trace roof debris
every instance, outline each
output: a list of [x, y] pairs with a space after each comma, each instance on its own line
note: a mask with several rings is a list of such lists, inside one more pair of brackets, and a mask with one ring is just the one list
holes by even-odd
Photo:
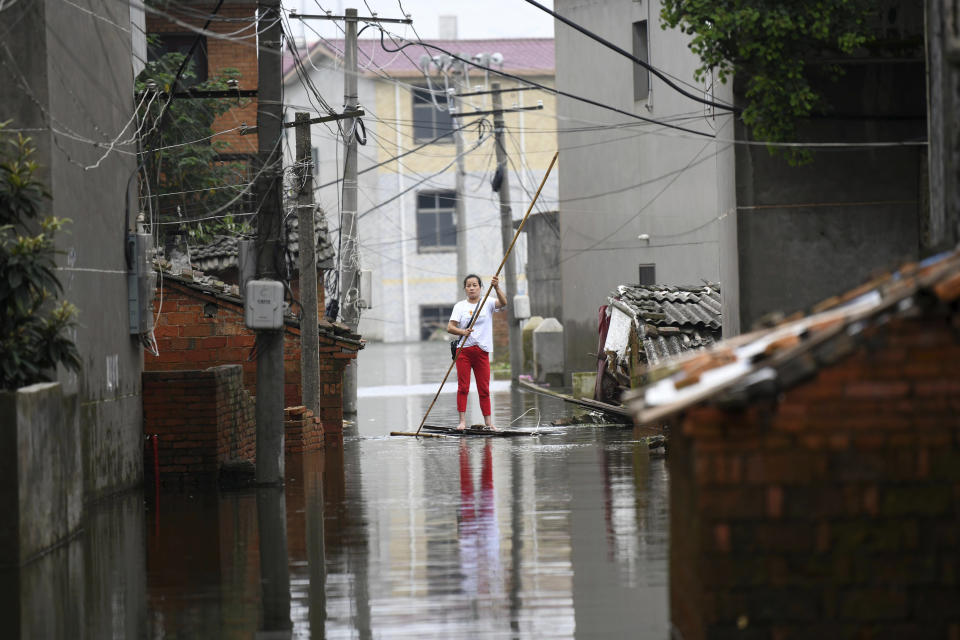
[[903, 265], [897, 272], [885, 274], [841, 295], [832, 297], [814, 306], [811, 315], [791, 318], [774, 327], [739, 336], [716, 344], [705, 354], [687, 355], [650, 370], [647, 378], [650, 383], [627, 394], [624, 399], [632, 411], [638, 424], [656, 423], [691, 406], [708, 401], [727, 406], [743, 404], [758, 396], [777, 393], [801, 382], [854, 351], [858, 338], [866, 328], [881, 324], [896, 316], [915, 315], [938, 304], [953, 304], [960, 296], [960, 249], [932, 257], [922, 262]]

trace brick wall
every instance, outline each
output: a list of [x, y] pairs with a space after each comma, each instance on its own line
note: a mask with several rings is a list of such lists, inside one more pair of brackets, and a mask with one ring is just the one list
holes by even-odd
[[[145, 371], [195, 370], [223, 364], [236, 364], [242, 367], [244, 388], [252, 395], [256, 396], [256, 361], [250, 358], [255, 341], [254, 332], [244, 326], [243, 310], [239, 302], [209, 294], [184, 283], [164, 278], [162, 307], [159, 294], [154, 301], [154, 311], [161, 310], [155, 330], [160, 356], [145, 355]], [[324, 434], [342, 434], [342, 374], [347, 362], [356, 356], [356, 351], [345, 351], [333, 337], [320, 335], [320, 416]], [[284, 407], [302, 405], [300, 332], [297, 327], [286, 326], [284, 342]]]
[[509, 342], [509, 329], [508, 312], [504, 310], [493, 315], [493, 320], [494, 362], [510, 363]]
[[928, 317], [894, 320], [865, 332], [864, 340], [845, 344], [852, 354], [777, 398], [734, 412], [704, 405], [694, 408], [674, 426], [669, 463], [671, 475], [671, 618], [684, 640], [707, 638], [960, 638], [960, 440], [960, 318]]
[[[231, 67], [240, 71], [239, 89], [257, 89], [258, 73], [256, 50], [252, 36], [255, 32], [254, 20], [256, 9], [256, 2], [246, 3], [228, 3], [220, 8], [216, 17], [232, 19], [228, 21], [214, 19], [206, 29], [210, 31], [223, 34], [231, 34], [231, 39], [206, 37], [208, 68], [208, 76], [213, 77], [223, 69]], [[236, 107], [218, 117], [213, 124], [213, 131], [221, 131], [237, 127], [244, 122], [249, 126], [256, 126], [257, 116], [257, 102], [255, 98], [245, 98], [246, 105]], [[183, 25], [168, 19], [165, 15], [147, 12], [147, 33], [152, 34], [174, 33], [188, 35], [195, 33]], [[238, 131], [216, 138], [230, 145], [222, 153], [257, 153], [257, 134], [240, 136]], [[197, 28], [202, 28], [207, 20], [197, 17], [197, 13], [212, 10], [216, 3], [210, 3], [209, 6], [191, 6], [192, 13], [180, 13], [173, 4], [162, 7], [163, 12]], [[245, 28], [241, 33], [233, 33]]]
[[[255, 402], [242, 387], [242, 373], [239, 366], [229, 365], [209, 368], [205, 370], [143, 372], [144, 435], [158, 435], [158, 455], [160, 475], [180, 473], [214, 474], [225, 461], [242, 459], [255, 462]], [[146, 472], [153, 473], [153, 446], [148, 446], [145, 463]]]
[[323, 431], [321, 418], [303, 406], [286, 408], [284, 417], [285, 445], [285, 453], [302, 453], [323, 448], [325, 435]]

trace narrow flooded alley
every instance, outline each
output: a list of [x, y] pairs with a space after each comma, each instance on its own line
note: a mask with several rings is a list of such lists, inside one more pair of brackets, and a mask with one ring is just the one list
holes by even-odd
[[[219, 492], [207, 490], [147, 490], [143, 515], [129, 508], [129, 497], [99, 510], [101, 522], [76, 541], [88, 558], [84, 566], [113, 566], [111, 571], [88, 571], [83, 578], [87, 610], [61, 610], [37, 593], [20, 594], [35, 600], [36, 625], [50, 625], [54, 611], [60, 628], [85, 628], [84, 638], [133, 637], [141, 624], [148, 638], [586, 638], [601, 637], [668, 638], [667, 582], [668, 498], [665, 460], [653, 458], [629, 427], [575, 426], [528, 438], [414, 438], [389, 436], [390, 430], [415, 430], [450, 361], [446, 343], [370, 344], [360, 359], [359, 416], [345, 437], [343, 448], [288, 458], [286, 494], [270, 489]], [[510, 390], [508, 382], [495, 382], [492, 394], [497, 425], [531, 428], [571, 415], [570, 405], [544, 396]], [[453, 391], [441, 393], [429, 421], [444, 424], [456, 419]], [[145, 558], [132, 549], [137, 531], [145, 537]], [[476, 397], [472, 392], [469, 419], [480, 417]], [[98, 545], [103, 530], [122, 541]], [[292, 635], [263, 634], [292, 624]]]

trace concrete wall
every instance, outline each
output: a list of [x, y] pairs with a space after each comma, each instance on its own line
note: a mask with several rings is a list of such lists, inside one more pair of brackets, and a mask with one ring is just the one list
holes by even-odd
[[9, 127], [32, 137], [38, 149], [35, 158], [43, 167], [42, 175], [52, 195], [48, 212], [73, 221], [57, 239], [63, 254], [57, 258], [65, 296], [79, 311], [75, 337], [84, 366], [80, 374], [60, 374], [65, 393], [78, 393], [81, 437], [74, 443], [83, 450], [85, 495], [90, 500], [139, 483], [142, 476], [140, 430], [140, 371], [142, 367], [142, 348], [128, 333], [126, 267], [124, 257], [124, 209], [130, 177], [136, 168], [131, 145], [121, 145], [93, 168], [106, 150], [100, 146], [115, 139], [133, 115], [132, 41], [143, 34], [130, 28], [130, 8], [121, 4], [106, 4], [86, 0], [68, 4], [52, 0], [16, 4], [0, 14], [0, 29], [4, 34], [0, 51], [0, 86], [11, 88], [0, 93], [0, 113], [13, 120]]
[[[741, 329], [748, 330], [760, 317], [777, 310], [789, 314], [857, 285], [878, 270], [888, 270], [918, 255], [921, 213], [926, 207], [925, 146], [822, 149], [815, 150], [812, 164], [792, 168], [781, 157], [772, 157], [764, 146], [739, 146], [737, 150], [737, 179], [736, 254], [739, 260]], [[811, 119], [802, 125], [800, 139], [820, 141], [898, 141], [921, 140], [926, 136], [923, 63], [919, 59], [885, 64], [869, 63], [848, 66], [841, 82], [823, 87], [835, 115]]]
[[[732, 147], [709, 138], [648, 124], [561, 96], [557, 103], [560, 149], [560, 275], [563, 283], [562, 320], [565, 330], [566, 367], [569, 372], [595, 368], [597, 310], [617, 284], [638, 282], [639, 264], [656, 264], [656, 283], [683, 284], [721, 280], [719, 228], [733, 205], [733, 173], [719, 168], [732, 161]], [[653, 77], [649, 100], [634, 101], [633, 62], [558, 22], [555, 27], [557, 88], [599, 101], [643, 117], [658, 119], [685, 117], [673, 123], [723, 139], [733, 138], [732, 118], [724, 112], [704, 112], [704, 106], [680, 95]], [[634, 21], [647, 20], [651, 64], [695, 87], [694, 92], [701, 95], [705, 84], [692, 81], [697, 60], [688, 50], [686, 37], [659, 29], [659, 3], [655, 0], [556, 0], [556, 11], [631, 52]], [[730, 102], [731, 88], [719, 85], [713, 92], [718, 100]], [[617, 128], [577, 131], [595, 125], [623, 125]], [[649, 234], [649, 241], [638, 240], [640, 234]]]
[[531, 215], [524, 227], [524, 232], [527, 242], [527, 260], [525, 268], [528, 293], [530, 299], [531, 315], [560, 318], [562, 311], [562, 289], [559, 270], [559, 260], [560, 238], [557, 212], [545, 212], [538, 215]]
[[6, 514], [0, 529], [0, 566], [21, 566], [77, 533], [80, 526], [83, 509], [83, 475], [81, 449], [75, 445], [80, 441], [76, 396], [63, 397], [59, 383], [41, 383], [21, 388], [15, 392], [0, 391], [0, 511]]

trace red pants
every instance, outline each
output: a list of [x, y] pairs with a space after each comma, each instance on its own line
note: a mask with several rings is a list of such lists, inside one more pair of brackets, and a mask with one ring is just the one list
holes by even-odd
[[476, 381], [482, 415], [488, 417], [491, 413], [491, 406], [489, 392], [490, 369], [488, 353], [477, 346], [471, 346], [461, 349], [456, 362], [458, 384], [457, 399], [457, 408], [460, 413], [466, 412], [467, 406], [467, 397], [470, 386], [471, 369], [473, 370]]

